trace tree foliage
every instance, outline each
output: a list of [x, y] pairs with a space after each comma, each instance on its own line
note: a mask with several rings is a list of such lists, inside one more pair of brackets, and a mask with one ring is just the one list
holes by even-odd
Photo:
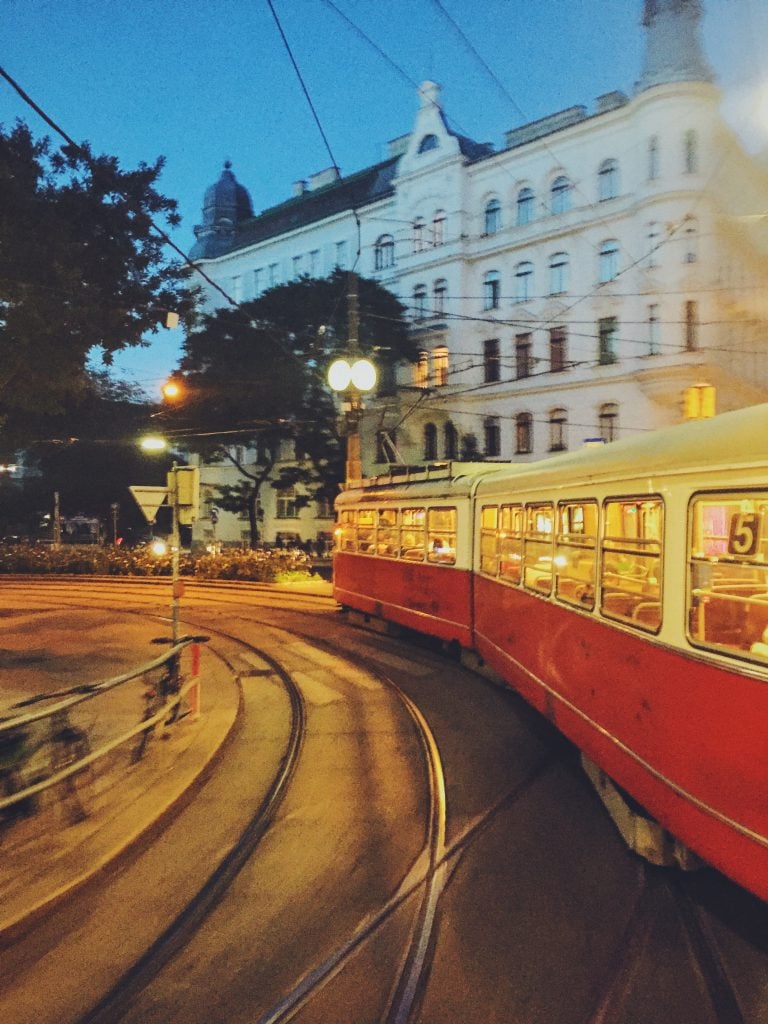
[[[344, 449], [335, 405], [325, 377], [331, 360], [349, 351], [350, 274], [338, 269], [326, 279], [306, 278], [270, 289], [257, 299], [204, 317], [198, 328], [188, 335], [180, 368], [184, 397], [176, 410], [169, 410], [169, 422], [187, 437], [185, 444], [208, 461], [227, 460], [238, 468], [239, 483], [221, 489], [216, 501], [228, 511], [248, 512], [253, 544], [258, 540], [258, 504], [261, 488], [268, 479], [276, 488], [301, 483], [311, 497], [334, 497], [343, 477]], [[359, 350], [375, 359], [386, 388], [397, 362], [416, 358], [400, 302], [375, 281], [357, 278]], [[297, 457], [275, 467], [287, 446], [293, 446]]]
[[106, 371], [87, 373], [77, 400], [69, 399], [66, 410], [57, 414], [39, 415], [36, 420], [39, 440], [28, 447], [24, 457], [34, 473], [25, 478], [22, 485], [6, 480], [5, 500], [0, 508], [0, 531], [34, 536], [38, 514], [52, 510], [54, 492], [59, 494], [61, 514], [65, 516], [83, 515], [96, 517], [111, 526], [113, 522], [112, 505], [117, 503], [117, 526], [120, 535], [142, 534], [148, 527], [127, 488], [132, 485], [164, 485], [171, 459], [148, 455], [139, 448], [138, 439], [146, 430], [154, 406], [149, 404], [139, 389], [112, 379]]
[[182, 269], [164, 259], [164, 243], [151, 222], [178, 223], [175, 201], [165, 197], [155, 188], [163, 166], [162, 158], [129, 171], [122, 170], [114, 157], [94, 155], [87, 144], [55, 148], [48, 139], [35, 140], [27, 126], [20, 122], [7, 132], [0, 124], [0, 436], [4, 448], [25, 444], [35, 434], [35, 418], [40, 414], [62, 411], [70, 399], [87, 389], [86, 365], [89, 354], [99, 350], [104, 363], [110, 364], [115, 353], [127, 347], [141, 345], [146, 334], [158, 331], [168, 309], [189, 316], [192, 298], [184, 291]]

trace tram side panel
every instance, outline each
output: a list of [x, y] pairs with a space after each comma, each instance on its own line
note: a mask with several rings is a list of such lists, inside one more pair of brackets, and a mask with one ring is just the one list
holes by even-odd
[[342, 552], [337, 552], [334, 558], [334, 596], [339, 603], [359, 611], [444, 640], [469, 646], [471, 639], [470, 614], [470, 595], [471, 575], [469, 570], [446, 566], [430, 565]]

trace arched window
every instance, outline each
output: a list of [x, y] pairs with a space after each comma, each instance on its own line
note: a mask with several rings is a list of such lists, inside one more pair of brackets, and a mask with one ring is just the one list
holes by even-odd
[[374, 260], [375, 270], [383, 270], [394, 266], [394, 238], [390, 235], [382, 235], [375, 244], [374, 255]]
[[414, 220], [412, 227], [412, 252], [417, 253], [422, 252], [426, 246], [425, 239], [425, 223], [423, 218], [419, 217]]
[[689, 215], [684, 219], [683, 243], [683, 262], [688, 263], [695, 263], [698, 259], [698, 225], [696, 219]]
[[600, 247], [599, 256], [599, 279], [600, 283], [606, 283], [612, 281], [618, 276], [619, 270], [619, 245], [616, 240], [612, 239], [603, 242]]
[[443, 316], [445, 313], [445, 302], [447, 294], [447, 281], [444, 279], [439, 279], [434, 282], [433, 291], [433, 312], [435, 316]]
[[696, 130], [690, 129], [684, 133], [684, 169], [685, 173], [694, 173], [698, 172], [698, 140]]
[[568, 178], [564, 176], [558, 176], [551, 185], [551, 214], [561, 214], [567, 212], [571, 207], [571, 193], [572, 187]]
[[516, 284], [515, 293], [515, 298], [517, 302], [529, 301], [532, 297], [533, 285], [533, 264], [529, 262], [523, 262], [518, 264], [515, 270], [515, 280]]
[[658, 137], [655, 135], [649, 139], [648, 148], [648, 180], [655, 180], [659, 177], [660, 165], [660, 154]]
[[445, 346], [439, 346], [432, 350], [432, 376], [435, 386], [444, 386], [448, 384], [449, 368], [449, 363], [448, 348]]
[[532, 425], [532, 415], [526, 412], [517, 414], [515, 421], [516, 435], [516, 454], [528, 454], [532, 452], [533, 448]]
[[518, 192], [517, 199], [517, 226], [527, 225], [533, 221], [535, 211], [534, 206], [535, 198], [533, 190], [528, 187], [524, 187]]
[[484, 310], [491, 310], [498, 309], [500, 304], [500, 274], [496, 271], [489, 271], [484, 276], [483, 282]]
[[500, 455], [501, 449], [501, 441], [500, 426], [498, 417], [492, 416], [487, 416], [484, 421], [484, 431], [485, 455], [489, 457], [496, 457]]
[[563, 451], [567, 450], [567, 411], [563, 408], [556, 408], [551, 410], [549, 419], [550, 429], [550, 451], [555, 452]]
[[439, 210], [434, 213], [432, 228], [432, 243], [435, 247], [443, 245], [445, 240], [445, 225], [446, 215], [443, 210]]
[[619, 193], [619, 167], [618, 162], [614, 159], [606, 159], [600, 166], [598, 174], [599, 189], [599, 201], [605, 201], [617, 197]]
[[550, 272], [550, 295], [556, 295], [565, 293], [568, 289], [568, 255], [563, 252], [553, 254], [550, 258], [549, 266]]
[[438, 458], [437, 449], [437, 427], [431, 422], [424, 425], [424, 459], [427, 461], [434, 461]]
[[605, 403], [600, 406], [598, 416], [599, 435], [605, 442], [611, 442], [617, 439], [618, 435], [618, 405], [615, 403]]
[[485, 207], [484, 226], [485, 234], [490, 235], [497, 233], [501, 227], [501, 204], [499, 200], [495, 198], [489, 201]]
[[444, 456], [446, 460], [454, 460], [458, 458], [458, 433], [453, 423], [449, 419], [444, 426]]
[[439, 148], [439, 141], [436, 135], [432, 134], [427, 134], [422, 139], [418, 148], [418, 153], [424, 153]]
[[427, 297], [427, 289], [425, 284], [420, 284], [415, 286], [413, 294], [413, 318], [418, 321], [424, 319], [426, 315]]

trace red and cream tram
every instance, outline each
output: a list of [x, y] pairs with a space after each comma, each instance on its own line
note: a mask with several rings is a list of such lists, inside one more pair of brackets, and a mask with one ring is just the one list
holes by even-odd
[[768, 899], [768, 404], [529, 464], [455, 466], [440, 479], [431, 471], [377, 479], [346, 491], [337, 500], [339, 524], [334, 569], [335, 597], [344, 606], [411, 627], [472, 649], [563, 731], [593, 762], [685, 846], [763, 899]]

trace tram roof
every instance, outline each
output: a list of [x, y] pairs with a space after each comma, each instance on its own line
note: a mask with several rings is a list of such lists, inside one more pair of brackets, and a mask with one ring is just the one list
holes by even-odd
[[534, 486], [569, 485], [616, 479], [639, 478], [700, 471], [710, 473], [719, 467], [731, 469], [768, 464], [768, 403], [717, 415], [711, 419], [691, 421], [608, 444], [586, 445], [578, 450], [533, 463], [509, 465], [505, 472], [496, 472], [478, 482], [477, 493], [493, 493], [511, 477], [517, 485]]
[[711, 419], [691, 421], [607, 444], [587, 444], [580, 449], [533, 462], [479, 463], [443, 462], [410, 467], [396, 466], [386, 473], [351, 484], [337, 499], [336, 506], [366, 501], [449, 497], [472, 493], [493, 494], [508, 486], [508, 481], [514, 479], [516, 486], [572, 486], [577, 484], [700, 471], [710, 473], [719, 467], [732, 469], [768, 463], [768, 407], [767, 403], [717, 415]]

